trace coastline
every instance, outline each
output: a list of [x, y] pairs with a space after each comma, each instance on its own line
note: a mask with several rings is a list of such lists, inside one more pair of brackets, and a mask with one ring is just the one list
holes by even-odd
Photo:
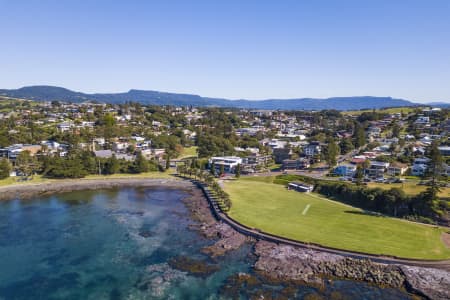
[[[257, 261], [253, 267], [256, 272], [269, 279], [296, 282], [302, 282], [314, 285], [321, 285], [325, 280], [344, 279], [367, 282], [383, 287], [391, 287], [405, 290], [428, 299], [450, 299], [450, 272], [448, 271], [427, 266], [411, 266], [400, 262], [390, 263], [375, 262], [369, 258], [356, 258], [317, 249], [307, 249], [302, 247], [250, 237], [234, 228], [219, 218], [217, 218], [217, 212], [207, 198], [207, 194], [202, 194], [201, 197], [195, 197], [198, 201], [189, 201], [189, 206], [193, 219], [200, 223], [197, 229], [206, 236], [220, 238], [214, 245], [207, 248], [203, 252], [213, 257], [224, 255], [228, 251], [238, 248], [247, 241], [253, 243], [253, 252], [257, 257]], [[240, 274], [245, 277], [249, 274]]]
[[253, 267], [256, 272], [275, 280], [282, 280], [320, 285], [324, 280], [332, 280], [337, 278], [368, 282], [376, 285], [403, 289], [430, 299], [450, 299], [450, 272], [436, 269], [398, 264], [384, 264], [365, 259], [358, 259], [311, 249], [271, 242], [253, 238], [239, 232], [224, 222], [217, 219], [211, 206], [202, 190], [194, 182], [172, 178], [106, 178], [55, 180], [50, 182], [9, 185], [0, 187], [0, 200], [27, 199], [38, 196], [46, 196], [56, 193], [64, 193], [73, 191], [106, 189], [122, 187], [160, 187], [186, 190], [190, 194], [182, 200], [190, 211], [191, 217], [196, 223], [191, 229], [197, 230], [206, 237], [217, 239], [213, 245], [203, 248], [202, 252], [214, 258], [222, 256], [228, 252], [236, 249], [249, 242], [253, 244], [253, 253], [257, 256], [257, 261]]
[[122, 187], [161, 187], [170, 188], [191, 189], [195, 187], [192, 184], [186, 181], [176, 179], [158, 178], [140, 178], [136, 177], [122, 178], [106, 178], [84, 179], [69, 179], [53, 180], [48, 182], [36, 183], [18, 184], [2, 186], [0, 188], [0, 201], [19, 199], [27, 199], [38, 196], [47, 196], [53, 194], [84, 190], [89, 190], [108, 189]]

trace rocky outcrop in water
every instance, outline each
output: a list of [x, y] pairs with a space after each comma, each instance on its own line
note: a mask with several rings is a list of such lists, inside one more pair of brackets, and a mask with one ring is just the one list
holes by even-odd
[[183, 256], [179, 256], [171, 259], [168, 263], [172, 268], [198, 276], [205, 277], [217, 271], [220, 268], [216, 265], [210, 264], [200, 260], [196, 260], [188, 257]]
[[406, 279], [406, 284], [409, 289], [416, 291], [432, 299], [450, 299], [450, 272], [435, 269], [401, 265], [401, 269]]
[[164, 298], [170, 290], [171, 286], [175, 283], [182, 282], [186, 280], [187, 273], [172, 268], [166, 263], [157, 264], [151, 265], [146, 268], [146, 274], [143, 275], [135, 285], [139, 290], [149, 294], [151, 296], [157, 298]]
[[377, 263], [367, 260], [355, 259], [339, 255], [322, 252], [285, 245], [278, 245], [273, 243], [262, 241], [258, 241], [255, 246], [255, 252], [258, 257], [255, 267], [257, 271], [261, 272], [267, 276], [275, 278], [279, 280], [288, 280], [303, 281], [309, 283], [320, 283], [320, 278], [324, 276], [350, 279], [368, 282], [383, 286], [388, 286], [398, 288], [406, 288], [411, 291], [417, 292], [431, 299], [450, 299], [450, 273], [446, 271], [428, 268], [404, 266], [404, 265], [385, 264]]
[[219, 237], [219, 240], [214, 244], [210, 246], [203, 248], [202, 252], [209, 255], [215, 257], [224, 255], [228, 251], [237, 249], [243, 245], [247, 240], [246, 236], [239, 233], [232, 228], [228, 225], [224, 223], [217, 223], [209, 226], [203, 225], [202, 230], [206, 236], [214, 236]]

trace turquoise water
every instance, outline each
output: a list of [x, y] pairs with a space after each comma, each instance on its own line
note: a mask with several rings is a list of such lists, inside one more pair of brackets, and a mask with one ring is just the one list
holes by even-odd
[[[294, 292], [283, 294], [283, 285], [259, 281], [256, 285], [238, 285], [229, 278], [241, 272], [252, 273], [251, 267], [255, 260], [251, 252], [251, 245], [247, 245], [220, 258], [214, 260], [201, 253], [201, 248], [214, 242], [204, 238], [195, 231], [189, 229], [190, 221], [188, 212], [181, 200], [188, 195], [182, 191], [162, 188], [148, 189], [123, 188], [115, 190], [77, 192], [25, 201], [16, 200], [0, 202], [0, 299], [222, 299], [238, 297], [245, 299], [262, 293], [278, 298], [286, 294], [288, 298], [302, 298], [306, 295], [320, 295], [324, 299], [338, 295], [350, 299], [409, 299], [408, 295], [396, 289], [383, 289], [354, 281], [334, 281], [321, 288], [294, 286]], [[192, 273], [172, 263], [177, 256], [214, 266], [213, 271], [204, 274]]]

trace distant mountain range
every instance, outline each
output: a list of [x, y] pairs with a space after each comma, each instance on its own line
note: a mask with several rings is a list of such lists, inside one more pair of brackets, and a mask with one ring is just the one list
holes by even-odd
[[116, 104], [131, 101], [145, 104], [186, 106], [190, 105], [198, 107], [230, 107], [254, 109], [268, 109], [272, 110], [276, 109], [285, 110], [318, 110], [327, 109], [346, 110], [377, 109], [391, 107], [415, 106], [420, 105], [407, 100], [388, 97], [357, 96], [353, 97], [336, 97], [324, 99], [305, 98], [291, 99], [245, 100], [233, 100], [217, 98], [211, 98], [190, 94], [181, 94], [155, 91], [135, 90], [133, 89], [125, 93], [107, 93], [103, 94], [99, 93], [89, 94], [73, 91], [65, 88], [52, 86], [30, 86], [17, 89], [0, 89], [0, 95], [14, 98], [18, 98], [39, 101], [58, 101], [78, 103], [88, 101], [95, 101], [103, 103], [112, 103]]

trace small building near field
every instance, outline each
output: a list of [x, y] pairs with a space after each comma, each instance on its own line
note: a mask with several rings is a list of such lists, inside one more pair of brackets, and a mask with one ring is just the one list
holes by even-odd
[[408, 169], [408, 165], [406, 164], [401, 163], [397, 162], [391, 163], [387, 170], [387, 173], [391, 176], [400, 176], [405, 174]]
[[312, 192], [315, 186], [299, 182], [292, 182], [288, 184], [288, 190], [295, 190], [301, 192]]

